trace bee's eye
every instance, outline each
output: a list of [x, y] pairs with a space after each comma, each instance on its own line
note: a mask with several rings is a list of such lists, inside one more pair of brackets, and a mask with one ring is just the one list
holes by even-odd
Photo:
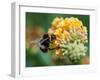
[[51, 40], [55, 40], [56, 38], [56, 37], [53, 33], [51, 36]]

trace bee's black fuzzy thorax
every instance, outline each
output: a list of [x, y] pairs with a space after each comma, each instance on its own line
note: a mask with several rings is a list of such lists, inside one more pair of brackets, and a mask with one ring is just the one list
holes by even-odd
[[52, 33], [50, 37], [48, 34], [44, 34], [42, 39], [40, 41], [40, 46], [41, 44], [40, 49], [42, 52], [47, 52], [49, 49], [50, 51], [49, 46], [51, 42], [52, 44], [52, 41], [56, 39], [56, 36], [53, 34]]
[[48, 34], [44, 34], [42, 39], [40, 41], [42, 47], [40, 47], [40, 50], [44, 52], [47, 52], [49, 48], [50, 41], [49, 36]]

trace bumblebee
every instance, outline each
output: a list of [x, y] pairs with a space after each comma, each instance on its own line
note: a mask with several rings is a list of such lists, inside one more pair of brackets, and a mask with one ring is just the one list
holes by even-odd
[[39, 45], [41, 51], [45, 53], [46, 52], [49, 50], [53, 50], [49, 48], [49, 46], [52, 42], [52, 41], [56, 39], [56, 36], [53, 34], [52, 34], [49, 36], [48, 34], [44, 34], [42, 39], [40, 40]]

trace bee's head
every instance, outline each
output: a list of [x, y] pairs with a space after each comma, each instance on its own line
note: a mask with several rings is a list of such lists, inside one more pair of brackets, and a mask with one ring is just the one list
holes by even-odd
[[51, 42], [56, 39], [56, 35], [52, 34], [51, 33], [50, 39], [51, 37]]

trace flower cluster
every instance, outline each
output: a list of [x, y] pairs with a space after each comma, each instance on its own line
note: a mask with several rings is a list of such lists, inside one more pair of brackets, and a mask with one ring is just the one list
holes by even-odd
[[65, 18], [65, 19], [61, 17], [62, 18], [57, 17], [53, 20], [51, 28], [49, 28], [48, 33], [50, 35], [52, 34], [56, 36], [56, 39], [50, 44], [50, 48], [51, 46], [52, 48], [59, 47], [55, 50], [55, 54], [60, 58], [63, 58], [64, 56], [65, 55], [66, 55], [72, 60], [75, 62], [77, 62], [77, 60], [79, 60], [81, 56], [85, 56], [87, 51], [87, 48], [86, 43], [88, 42], [87, 35], [87, 27], [83, 25], [82, 21], [81, 21], [77, 18], [72, 17], [68, 18]]

